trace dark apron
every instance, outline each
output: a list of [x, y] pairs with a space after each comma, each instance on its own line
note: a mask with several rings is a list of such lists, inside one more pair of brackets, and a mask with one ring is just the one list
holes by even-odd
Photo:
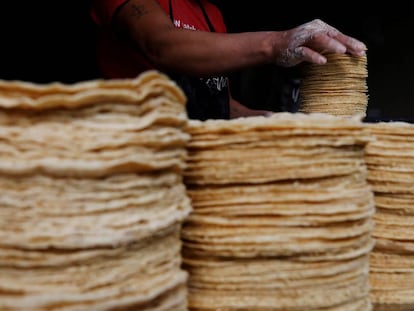
[[[227, 77], [222, 76], [205, 78], [192, 77], [185, 75], [166, 72], [180, 87], [186, 95], [187, 99], [186, 108], [188, 116], [191, 119], [205, 120], [210, 119], [230, 119], [229, 104], [229, 100], [228, 81]], [[197, 0], [209, 26], [211, 32], [214, 32], [214, 28], [206, 13], [204, 8], [199, 0]], [[169, 0], [169, 7], [170, 17], [174, 23], [173, 10], [171, 0]]]

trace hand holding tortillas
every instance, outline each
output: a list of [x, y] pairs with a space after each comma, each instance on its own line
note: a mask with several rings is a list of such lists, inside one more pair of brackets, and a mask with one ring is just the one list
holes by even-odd
[[326, 63], [326, 59], [322, 54], [329, 53], [341, 53], [339, 54], [349, 53], [356, 56], [364, 56], [366, 48], [365, 44], [352, 37], [345, 35], [335, 28], [316, 18], [315, 20], [286, 31], [283, 35], [286, 43], [286, 47], [278, 56], [276, 60], [276, 64], [286, 67], [294, 66], [302, 62], [308, 62], [318, 64], [322, 64]]

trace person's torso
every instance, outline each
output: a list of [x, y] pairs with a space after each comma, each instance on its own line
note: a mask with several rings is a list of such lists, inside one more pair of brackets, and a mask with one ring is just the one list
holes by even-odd
[[[148, 69], [156, 68], [155, 64], [151, 64], [137, 49], [132, 49], [129, 45], [118, 38], [110, 27], [110, 25], [102, 25], [99, 30], [100, 34], [98, 35], [97, 50], [98, 65], [103, 76], [107, 78], [133, 78], [138, 74]], [[199, 5], [196, 0], [156, 0], [168, 15], [172, 12], [175, 27], [203, 31], [210, 31], [208, 23]], [[215, 32], [226, 32], [226, 27], [221, 13], [217, 7], [205, 0], [200, 0], [203, 6], [213, 27]], [[171, 3], [171, 11], [170, 8], [170, 1]]]
[[[203, 120], [208, 119], [229, 119], [229, 104], [228, 79], [222, 76], [212, 77], [201, 79], [173, 73], [166, 72], [183, 90], [187, 97], [187, 111], [190, 118]], [[97, 55], [98, 63], [102, 73], [105, 78], [134, 78], [140, 73], [150, 69], [157, 69], [157, 67], [149, 62], [140, 52], [132, 48], [125, 42], [119, 39], [109, 27], [102, 27], [102, 31], [98, 47]], [[201, 31], [226, 32], [226, 27], [222, 15], [218, 8], [206, 0], [157, 0], [165, 12], [169, 15], [175, 26], [175, 27], [197, 31]], [[112, 0], [119, 4], [121, 0]]]

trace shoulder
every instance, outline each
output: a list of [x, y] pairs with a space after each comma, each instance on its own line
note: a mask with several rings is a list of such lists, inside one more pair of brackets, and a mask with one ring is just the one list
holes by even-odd
[[[204, 30], [209, 30], [200, 6], [201, 5], [213, 25], [216, 32], [225, 32], [227, 31], [223, 17], [219, 7], [207, 0], [172, 0], [171, 2], [173, 7], [172, 12], [173, 10], [174, 19], [180, 19], [190, 26], [195, 26], [195, 29]], [[170, 0], [160, 0], [160, 2], [167, 2]]]
[[91, 3], [90, 12], [92, 19], [98, 24], [103, 25], [111, 23], [113, 16], [118, 9], [129, 0], [92, 0]]
[[217, 32], [227, 32], [226, 26], [224, 20], [221, 10], [216, 5], [211, 2], [207, 0], [201, 0], [201, 2], [205, 9], [209, 17], [214, 25]]

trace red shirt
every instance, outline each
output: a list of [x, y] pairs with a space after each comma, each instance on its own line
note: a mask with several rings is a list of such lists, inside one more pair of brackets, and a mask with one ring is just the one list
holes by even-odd
[[[125, 43], [116, 38], [111, 28], [111, 22], [114, 15], [118, 8], [129, 0], [94, 0], [92, 6], [91, 15], [96, 24], [100, 27], [97, 49], [97, 59], [102, 75], [106, 78], [133, 78], [143, 71], [156, 67], [153, 65], [138, 51], [132, 49]], [[208, 23], [204, 16], [202, 11], [198, 4], [195, 0], [171, 0], [175, 27], [206, 31], [210, 31]], [[201, 0], [209, 19], [214, 28], [215, 32], [226, 32], [226, 27], [221, 13], [217, 7], [206, 0]], [[166, 13], [169, 14], [169, 0], [157, 0]]]

